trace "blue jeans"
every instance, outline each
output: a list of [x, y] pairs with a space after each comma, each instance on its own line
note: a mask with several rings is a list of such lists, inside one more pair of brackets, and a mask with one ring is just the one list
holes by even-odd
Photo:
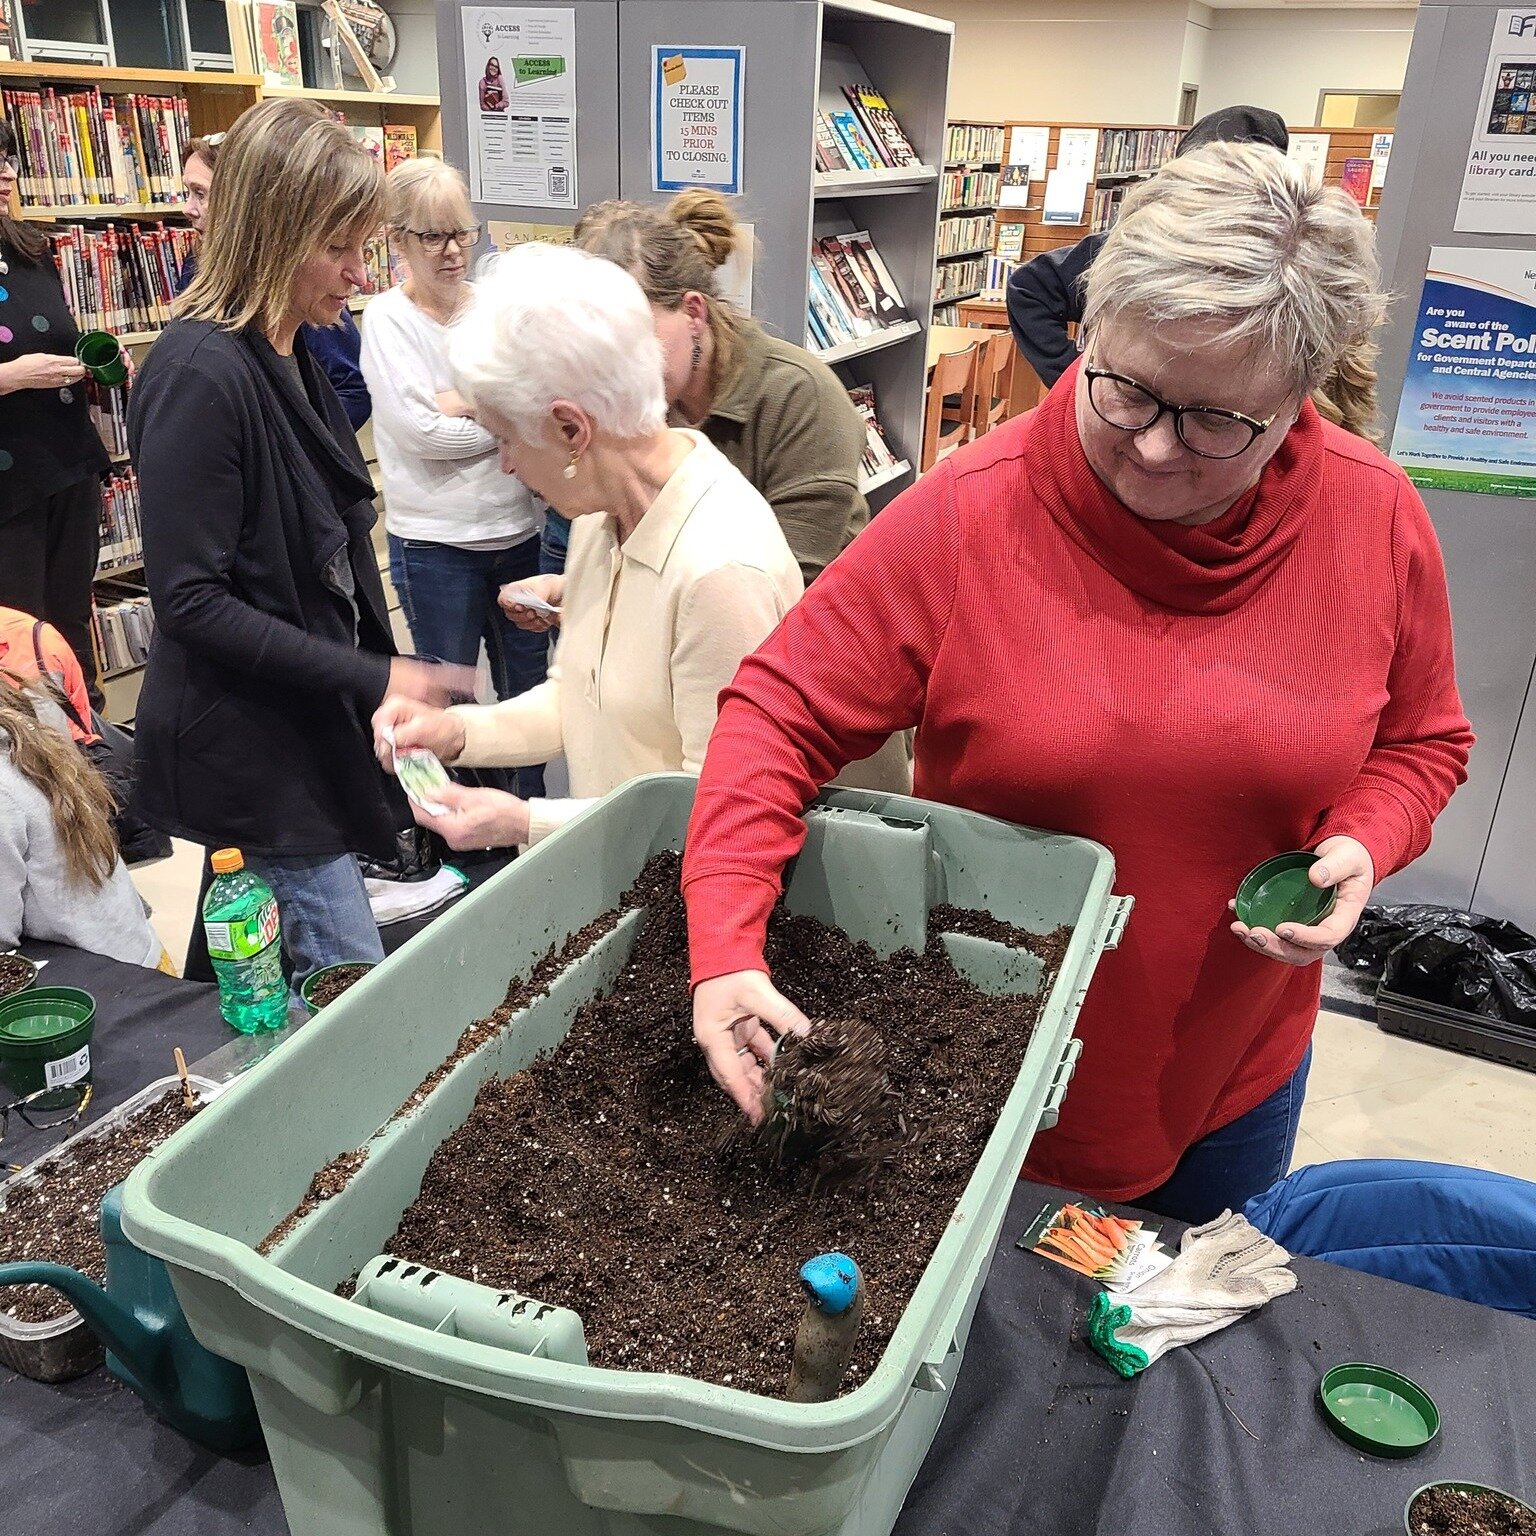
[[1254, 1109], [1190, 1146], [1167, 1181], [1133, 1203], [1147, 1210], [1193, 1224], [1205, 1223], [1229, 1209], [1240, 1213], [1246, 1202], [1286, 1175], [1294, 1150], [1312, 1053], [1310, 1045], [1293, 1077]]
[[245, 865], [270, 885], [278, 903], [284, 956], [290, 968], [294, 1002], [307, 977], [326, 966], [352, 961], [381, 961], [385, 956], [358, 862], [352, 854], [286, 857], [245, 854]]
[[552, 510], [546, 510], [545, 526], [539, 554], [539, 574], [563, 574], [567, 556], [571, 522]]
[[[540, 539], [534, 536], [504, 550], [475, 550], [389, 535], [391, 577], [400, 598], [415, 648], [422, 656], [474, 666], [484, 639], [497, 698], [512, 698], [543, 682], [547, 673], [548, 636], [522, 631], [501, 612], [496, 600], [499, 587], [540, 573]], [[508, 787], [524, 798], [544, 794], [543, 765], [530, 765], [508, 773]]]

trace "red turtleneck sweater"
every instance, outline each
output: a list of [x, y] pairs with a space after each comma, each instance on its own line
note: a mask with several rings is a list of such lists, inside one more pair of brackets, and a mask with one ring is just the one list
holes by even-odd
[[1322, 421], [1309, 405], [1254, 489], [1218, 520], [1198, 528], [1145, 522], [1116, 502], [1085, 462], [1072, 413], [1073, 370], [1039, 408], [947, 459], [883, 512], [807, 593], [726, 690], [700, 783], [684, 866], [694, 981], [763, 964], [764, 927], [786, 863], [803, 841], [802, 811], [823, 783], [897, 729], [916, 726], [915, 794], [1004, 819], [1098, 839], [1115, 854], [1118, 889], [1137, 901], [1122, 947], [1102, 959], [1077, 1026], [1085, 1048], [1058, 1127], [1037, 1137], [1027, 1168], [1035, 1177], [1108, 1199], [1131, 1199], [1159, 1186], [1191, 1143], [1253, 1109], [1295, 1072], [1309, 1040], [1319, 998], [1319, 967], [1295, 969], [1253, 953], [1230, 933], [1227, 905], [1245, 871], [1270, 855], [1342, 834], [1361, 840], [1382, 879], [1425, 849], [1433, 821], [1463, 777], [1472, 737], [1456, 691], [1446, 585], [1437, 540], [1407, 477], [1371, 446]]

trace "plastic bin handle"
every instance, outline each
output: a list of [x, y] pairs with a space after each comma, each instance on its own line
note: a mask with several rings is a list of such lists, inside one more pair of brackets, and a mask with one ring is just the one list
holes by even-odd
[[1122, 938], [1134, 906], [1135, 898], [1131, 896], [1111, 897], [1108, 905], [1103, 933], [1102, 949], [1108, 950], [1117, 948]]
[[1081, 1039], [1072, 1036], [1067, 1042], [1052, 1079], [1042, 1110], [1039, 1122], [1039, 1130], [1047, 1130], [1055, 1126], [1059, 1119], [1059, 1113], [1083, 1047]]

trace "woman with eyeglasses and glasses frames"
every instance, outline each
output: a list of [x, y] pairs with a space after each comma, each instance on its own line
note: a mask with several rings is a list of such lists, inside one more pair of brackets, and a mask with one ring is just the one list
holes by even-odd
[[[1371, 227], [1344, 192], [1312, 186], [1303, 170], [1267, 145], [1214, 145], [1175, 160], [1130, 197], [1089, 277], [1084, 354], [1037, 409], [948, 458], [887, 509], [808, 593], [726, 690], [702, 776], [683, 866], [692, 948], [695, 1032], [717, 1079], [749, 1116], [772, 1036], [804, 1021], [764, 974], [763, 933], [786, 864], [803, 842], [802, 809], [840, 766], [890, 730], [916, 726], [916, 794], [1001, 818], [1097, 839], [1115, 854], [1118, 888], [1137, 899], [1122, 946], [1101, 961], [1077, 1026], [1085, 1047], [1058, 1126], [1033, 1142], [1027, 1171], [1047, 1182], [1198, 1222], [1245, 1201], [1285, 1173], [1296, 1135], [1324, 953], [1350, 933], [1374, 884], [1425, 850], [1434, 820], [1464, 776], [1472, 737], [1456, 691], [1446, 584], [1434, 532], [1414, 487], [1372, 445], [1321, 419], [1307, 395], [1384, 311]], [[1268, 856], [1300, 847], [1318, 851], [1313, 881], [1338, 891], [1335, 912], [1316, 926], [1249, 932], [1228, 909], [1243, 874]]]
[[[463, 400], [453, 391], [447, 353], [448, 329], [473, 297], [468, 270], [480, 233], [461, 174], [440, 160], [420, 157], [397, 166], [387, 177], [389, 224], [410, 268], [406, 281], [371, 300], [365, 321], [362, 366], [374, 403], [374, 437], [382, 480], [391, 574], [417, 651], [473, 667], [484, 640], [497, 698], [510, 699], [538, 685], [546, 676], [548, 637], [518, 628], [497, 604], [498, 590], [537, 575], [542, 516], [524, 483], [501, 470], [495, 438], [467, 415]], [[542, 765], [518, 769], [508, 787], [524, 798], [543, 794]]]

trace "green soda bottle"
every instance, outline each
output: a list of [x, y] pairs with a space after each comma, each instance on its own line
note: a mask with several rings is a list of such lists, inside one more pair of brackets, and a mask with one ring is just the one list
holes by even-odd
[[215, 875], [202, 906], [209, 955], [218, 980], [221, 1016], [235, 1029], [246, 1034], [281, 1028], [288, 1021], [289, 991], [281, 966], [280, 918], [274, 893], [264, 880], [244, 868], [241, 850], [231, 848], [213, 852], [210, 862]]

